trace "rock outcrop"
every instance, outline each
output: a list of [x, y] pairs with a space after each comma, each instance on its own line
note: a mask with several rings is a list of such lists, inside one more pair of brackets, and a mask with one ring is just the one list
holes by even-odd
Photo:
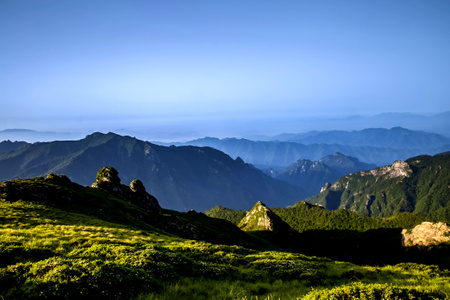
[[287, 231], [291, 230], [290, 226], [286, 223], [277, 215], [268, 208], [259, 200], [255, 205], [246, 215], [240, 222], [238, 225], [239, 228], [244, 231], [269, 231], [274, 232]]
[[407, 162], [401, 161], [396, 161], [391, 165], [387, 166], [373, 169], [369, 171], [365, 171], [361, 172], [362, 177], [363, 176], [368, 175], [370, 174], [376, 177], [379, 177], [387, 175], [387, 178], [401, 178], [410, 177], [413, 171], [412, 170]]
[[98, 171], [96, 178], [96, 182], [91, 185], [94, 188], [98, 188], [103, 189], [137, 205], [146, 209], [152, 210], [161, 211], [161, 208], [156, 198], [153, 196], [147, 193], [145, 188], [143, 184], [140, 180], [133, 180], [129, 187], [121, 183], [121, 181], [118, 175], [118, 171], [112, 167], [104, 167]]
[[436, 245], [442, 243], [450, 243], [450, 227], [446, 224], [441, 222], [437, 223], [428, 222], [424, 222], [414, 227], [412, 230], [403, 229], [402, 234], [402, 242], [403, 246], [408, 247], [416, 246], [423, 247], [427, 247]]

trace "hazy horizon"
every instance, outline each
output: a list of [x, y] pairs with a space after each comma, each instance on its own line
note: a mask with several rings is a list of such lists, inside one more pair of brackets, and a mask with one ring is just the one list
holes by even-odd
[[[0, 130], [20, 128], [42, 131], [73, 132], [114, 131], [153, 132], [163, 136], [188, 135], [237, 136], [318, 130], [340, 129], [337, 123], [321, 124], [321, 120], [340, 119], [358, 115], [369, 118], [384, 113], [408, 113], [422, 115], [432, 115], [450, 111], [450, 86], [447, 81], [450, 76], [450, 2], [442, 0], [427, 2], [410, 0], [366, 2], [358, 1], [236, 1], [227, 2], [205, 1], [95, 1], [24, 0], [20, 1], [0, 1], [0, 106]], [[445, 124], [440, 133], [446, 133]], [[425, 131], [429, 124], [422, 124]]]
[[[394, 127], [400, 127], [411, 130], [440, 134], [449, 137], [450, 119], [450, 111], [435, 115], [422, 115], [407, 113], [387, 113], [371, 116], [350, 116], [339, 118], [288, 118], [256, 119], [238, 119], [221, 121], [212, 119], [208, 122], [192, 119], [181, 124], [177, 122], [168, 123], [163, 126], [155, 124], [128, 122], [124, 122], [130, 127], [116, 127], [103, 124], [103, 128], [79, 128], [71, 130], [64, 130], [57, 128], [52, 128], [44, 130], [38, 130], [31, 128], [14, 128], [0, 129], [0, 141], [5, 139], [31, 142], [59, 140], [80, 139], [95, 132], [107, 133], [112, 132], [117, 134], [133, 136], [139, 139], [155, 142], [169, 143], [174, 142], [184, 142], [205, 137], [228, 138], [232, 137], [258, 140], [286, 133], [303, 133], [313, 131], [358, 131], [371, 128], [381, 128], [390, 129]], [[221, 123], [227, 123], [226, 127]]]

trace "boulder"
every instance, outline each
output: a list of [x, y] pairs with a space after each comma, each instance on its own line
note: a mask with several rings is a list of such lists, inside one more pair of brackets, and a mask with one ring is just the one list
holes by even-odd
[[161, 211], [161, 208], [156, 198], [148, 193], [146, 191], [145, 187], [141, 181], [136, 179], [131, 182], [129, 187], [121, 183], [121, 181], [118, 175], [118, 171], [112, 167], [105, 167], [97, 171], [96, 182], [90, 185], [95, 188], [100, 188], [112, 193], [126, 200], [146, 209], [151, 210]]
[[411, 229], [412, 230], [403, 229], [402, 234], [402, 242], [403, 246], [408, 247], [416, 246], [423, 247], [428, 247], [440, 244], [441, 243], [450, 243], [450, 227], [446, 224], [441, 222], [437, 223], [428, 222], [424, 222]]

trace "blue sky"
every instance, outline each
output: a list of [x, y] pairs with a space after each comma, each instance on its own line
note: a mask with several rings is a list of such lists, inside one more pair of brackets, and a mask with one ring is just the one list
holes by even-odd
[[226, 128], [230, 119], [246, 119], [322, 117], [341, 117], [349, 115], [372, 115], [385, 112], [404, 112], [432, 114], [450, 110], [450, 0], [421, 1], [409, 0], [387, 1], [264, 1], [118, 1], [0, 0], [0, 130], [8, 128], [25, 128], [41, 130], [105, 130], [165, 127], [170, 131], [191, 130], [187, 124], [195, 122], [216, 128]]

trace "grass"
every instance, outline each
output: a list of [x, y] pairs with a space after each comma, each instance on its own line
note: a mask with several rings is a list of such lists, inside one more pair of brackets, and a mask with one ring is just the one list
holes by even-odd
[[[105, 299], [273, 299], [313, 299], [318, 295], [345, 295], [349, 293], [374, 293], [388, 286], [393, 292], [432, 296], [436, 294], [442, 298], [450, 298], [450, 271], [431, 265], [406, 263], [376, 267], [359, 265], [291, 252], [258, 250], [236, 245], [228, 245], [185, 239], [154, 229], [150, 226], [139, 227], [140, 222], [128, 222], [128, 218], [119, 218], [126, 223], [107, 221], [95, 216], [34, 202], [19, 200], [14, 202], [0, 201], [0, 296], [4, 299], [34, 299], [38, 298], [59, 299]], [[208, 221], [202, 217], [199, 222]]]

